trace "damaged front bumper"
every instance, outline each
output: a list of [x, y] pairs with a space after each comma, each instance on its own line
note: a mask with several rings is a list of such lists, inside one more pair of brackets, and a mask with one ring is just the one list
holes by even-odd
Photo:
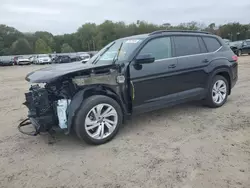
[[[46, 88], [43, 88], [37, 85], [33, 86], [31, 86], [30, 91], [31, 92], [25, 93], [25, 96], [26, 100], [23, 104], [28, 108], [28, 118], [22, 121], [18, 126], [19, 131], [24, 134], [35, 136], [42, 132], [48, 132], [52, 131], [54, 127], [59, 127], [62, 129], [66, 129], [67, 127], [67, 118], [66, 113], [67, 107], [70, 101], [66, 99], [54, 100], [54, 97], [50, 95]], [[24, 131], [24, 127], [30, 125], [34, 126], [33, 127], [33, 131]]]

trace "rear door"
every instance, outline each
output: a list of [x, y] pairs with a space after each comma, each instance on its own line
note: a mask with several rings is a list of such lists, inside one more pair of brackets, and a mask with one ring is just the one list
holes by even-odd
[[208, 78], [208, 76], [204, 69], [207, 67], [210, 61], [210, 58], [207, 52], [207, 49], [201, 37], [195, 36], [182, 35], [174, 37], [175, 51], [175, 56], [177, 57], [178, 65], [178, 70], [179, 74], [178, 78], [180, 84], [178, 88], [181, 95], [188, 97], [203, 96], [205, 93], [206, 82]]

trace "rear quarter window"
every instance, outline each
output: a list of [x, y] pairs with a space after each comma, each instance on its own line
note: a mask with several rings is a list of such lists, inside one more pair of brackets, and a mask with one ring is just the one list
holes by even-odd
[[203, 37], [203, 39], [209, 52], [213, 52], [219, 49], [221, 46], [220, 42], [215, 38], [211, 37]]

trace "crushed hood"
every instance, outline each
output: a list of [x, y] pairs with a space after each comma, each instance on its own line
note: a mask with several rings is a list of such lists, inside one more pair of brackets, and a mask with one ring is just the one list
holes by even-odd
[[53, 81], [62, 76], [72, 73], [80, 71], [87, 70], [94, 68], [100, 67], [111, 66], [109, 65], [88, 64], [84, 64], [80, 62], [76, 62], [74, 63], [62, 64], [56, 65], [52, 65], [48, 67], [32, 72], [27, 75], [25, 79], [30, 82], [33, 83], [48, 83]]

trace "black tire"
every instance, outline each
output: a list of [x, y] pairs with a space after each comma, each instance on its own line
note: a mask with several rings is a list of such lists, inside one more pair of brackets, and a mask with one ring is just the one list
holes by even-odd
[[[205, 100], [205, 104], [210, 107], [213, 108], [217, 108], [222, 106], [226, 103], [228, 96], [229, 90], [229, 86], [228, 82], [226, 78], [220, 75], [216, 75], [212, 80], [212, 81], [209, 87], [206, 99]], [[225, 82], [226, 86], [226, 95], [224, 101], [219, 104], [214, 102], [213, 97], [213, 87], [216, 82], [218, 81], [221, 80]]]
[[[95, 95], [86, 99], [81, 106], [80, 109], [76, 115], [74, 126], [75, 131], [78, 137], [83, 140], [89, 144], [98, 145], [103, 144], [111, 140], [115, 137], [119, 130], [121, 123], [122, 125], [123, 114], [120, 106], [116, 101], [109, 97], [102, 95]], [[114, 130], [109, 136], [103, 139], [95, 139], [90, 136], [87, 132], [85, 128], [85, 121], [86, 117], [91, 109], [95, 106], [102, 103], [108, 104], [110, 105], [116, 110], [118, 117], [118, 122], [115, 129]]]

